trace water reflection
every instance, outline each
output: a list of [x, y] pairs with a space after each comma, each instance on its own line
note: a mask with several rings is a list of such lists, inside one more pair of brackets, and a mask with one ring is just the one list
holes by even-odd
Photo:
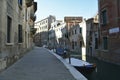
[[97, 72], [97, 68], [96, 66], [95, 72]]
[[82, 55], [82, 60], [86, 61], [86, 55]]
[[82, 60], [86, 61], [86, 48], [84, 47], [82, 47]]
[[118, 65], [113, 64], [102, 61], [94, 58], [87, 57], [86, 60], [87, 61], [92, 63], [96, 63], [97, 67], [93, 72], [89, 73], [81, 73], [87, 78], [89, 79], [87, 80], [120, 80], [120, 75], [119, 77], [120, 71], [120, 66]]
[[75, 56], [73, 57], [78, 58], [91, 63], [95, 63], [96, 65], [96, 69], [93, 71], [89, 73], [87, 73], [83, 72], [82, 74], [87, 78], [89, 79], [87, 80], [120, 80], [120, 74], [119, 76], [120, 72], [120, 65], [117, 65], [105, 62], [101, 60], [95, 58], [89, 57], [87, 57], [82, 54], [82, 56]]

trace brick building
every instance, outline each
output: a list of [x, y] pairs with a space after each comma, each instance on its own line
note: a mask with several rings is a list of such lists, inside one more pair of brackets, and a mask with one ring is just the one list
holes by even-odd
[[100, 46], [100, 50], [99, 57], [107, 61], [120, 64], [120, 0], [98, 0], [99, 9], [100, 25], [99, 23], [100, 29], [100, 41], [101, 45]]

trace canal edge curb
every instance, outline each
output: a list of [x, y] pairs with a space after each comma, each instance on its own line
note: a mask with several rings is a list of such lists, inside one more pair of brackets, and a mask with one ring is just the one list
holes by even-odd
[[52, 51], [48, 50], [48, 51], [58, 58], [65, 66], [73, 76], [76, 80], [89, 80], [84, 76], [72, 66], [68, 63], [66, 62], [65, 61], [63, 58], [56, 54]]

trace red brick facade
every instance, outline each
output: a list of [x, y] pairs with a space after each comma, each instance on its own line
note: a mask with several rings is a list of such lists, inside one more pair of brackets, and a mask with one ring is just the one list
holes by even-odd
[[110, 62], [112, 62], [120, 64], [120, 0], [98, 0], [99, 9], [100, 23], [100, 37], [101, 43], [100, 47], [101, 47], [99, 55], [100, 58], [101, 56], [101, 58]]

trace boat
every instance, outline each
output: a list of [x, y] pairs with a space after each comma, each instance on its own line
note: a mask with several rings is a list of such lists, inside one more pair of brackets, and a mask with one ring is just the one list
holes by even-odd
[[69, 58], [71, 59], [67, 58], [65, 59], [68, 64], [70, 59], [72, 61], [70, 61], [72, 66], [76, 68], [77, 70], [81, 72], [85, 72], [89, 73], [93, 71], [96, 67], [96, 64], [94, 63], [90, 63], [76, 58]]

